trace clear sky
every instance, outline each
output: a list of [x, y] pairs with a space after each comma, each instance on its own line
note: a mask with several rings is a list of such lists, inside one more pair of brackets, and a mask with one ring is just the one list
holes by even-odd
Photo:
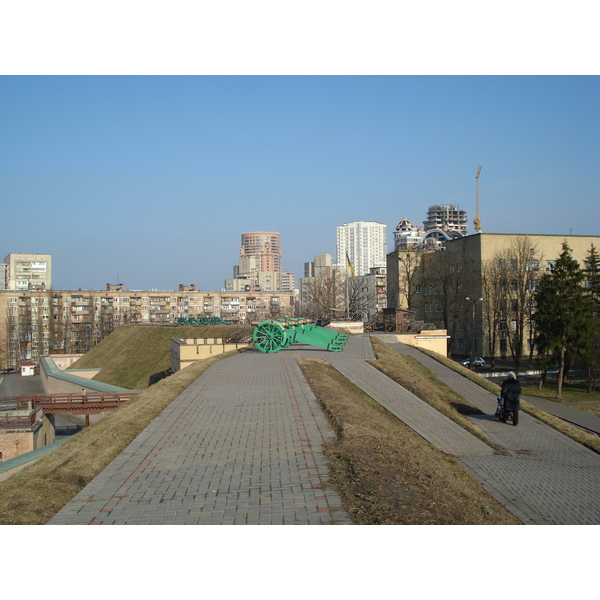
[[483, 232], [600, 235], [600, 78], [591, 76], [5, 76], [0, 77], [0, 204], [3, 216], [0, 255], [19, 252], [51, 253], [53, 260], [53, 282], [56, 289], [99, 289], [118, 280], [131, 289], [176, 289], [179, 283], [196, 284], [199, 289], [219, 290], [237, 263], [241, 232], [267, 230], [281, 233], [283, 268], [302, 276], [304, 262], [325, 251], [335, 254], [336, 226], [356, 220], [378, 221], [388, 226], [389, 252], [393, 249], [392, 232], [402, 217], [421, 225], [431, 204], [453, 203], [468, 212], [470, 234], [475, 210], [475, 172], [482, 165], [479, 183], [480, 211]]

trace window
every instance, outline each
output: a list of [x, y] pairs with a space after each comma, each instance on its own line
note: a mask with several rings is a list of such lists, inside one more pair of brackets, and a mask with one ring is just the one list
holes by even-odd
[[526, 270], [529, 271], [535, 271], [539, 270], [539, 260], [537, 260], [531, 259], [533, 260], [528, 260], [526, 264]]
[[546, 263], [546, 271], [554, 271], [556, 263], [556, 261], [554, 260], [547, 260]]

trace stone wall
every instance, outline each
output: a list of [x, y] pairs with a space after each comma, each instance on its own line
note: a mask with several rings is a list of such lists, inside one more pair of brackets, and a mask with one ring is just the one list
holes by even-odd
[[[19, 429], [0, 428], [0, 452], [3, 461], [11, 459], [51, 443], [55, 441], [55, 434], [53, 425], [47, 417], [43, 415], [43, 411], [39, 408], [36, 413], [36, 420], [32, 426]], [[29, 415], [30, 411], [8, 411], [2, 414], [13, 414], [21, 416]]]
[[177, 372], [199, 360], [205, 359], [215, 355], [223, 354], [230, 351], [248, 347], [248, 343], [224, 343], [222, 338], [171, 338], [171, 369], [173, 373]]

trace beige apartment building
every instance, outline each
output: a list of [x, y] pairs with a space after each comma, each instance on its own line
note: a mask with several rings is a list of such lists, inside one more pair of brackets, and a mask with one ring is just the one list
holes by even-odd
[[216, 317], [232, 323], [241, 324], [273, 318], [294, 316], [294, 292], [226, 292], [196, 291], [194, 286], [181, 286], [179, 291], [150, 291], [126, 290], [123, 285], [113, 286], [109, 284], [105, 291], [28, 291], [6, 290], [0, 291], [0, 368], [14, 368], [27, 360], [39, 361], [40, 356], [52, 354], [83, 354], [118, 327], [126, 323], [145, 324], [174, 324], [178, 318]]
[[5, 289], [22, 291], [29, 290], [46, 290], [51, 289], [52, 285], [51, 262], [51, 255], [43, 254], [10, 253], [5, 259], [4, 264]]
[[[388, 307], [414, 310], [416, 319], [448, 330], [450, 337], [450, 352], [459, 356], [468, 356], [472, 350], [474, 355], [511, 358], [511, 340], [521, 326], [521, 322], [525, 317], [523, 356], [535, 355], [533, 314], [534, 308], [531, 303], [537, 279], [545, 272], [549, 271], [561, 252], [564, 241], [570, 247], [573, 258], [583, 267], [592, 245], [600, 251], [600, 236], [578, 236], [523, 234], [496, 234], [480, 233], [449, 241], [442, 251], [395, 251], [387, 255], [388, 275]], [[493, 301], [484, 281], [493, 265], [502, 267], [508, 274], [508, 288], [501, 295], [510, 300], [504, 314], [494, 315]], [[517, 275], [518, 270], [525, 271], [525, 288], [518, 300]], [[524, 299], [527, 304], [528, 315], [509, 314], [511, 310], [518, 310], [518, 303], [523, 309]], [[520, 247], [521, 259], [517, 259], [517, 251]]]

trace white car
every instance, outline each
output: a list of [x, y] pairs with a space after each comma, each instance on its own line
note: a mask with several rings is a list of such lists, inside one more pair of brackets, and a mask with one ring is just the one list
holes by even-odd
[[[485, 366], [485, 362], [483, 358], [479, 357], [474, 357], [473, 360], [473, 365], [476, 367], [480, 367]], [[470, 367], [470, 359], [466, 359], [462, 361], [461, 360], [460, 364], [466, 367]]]

